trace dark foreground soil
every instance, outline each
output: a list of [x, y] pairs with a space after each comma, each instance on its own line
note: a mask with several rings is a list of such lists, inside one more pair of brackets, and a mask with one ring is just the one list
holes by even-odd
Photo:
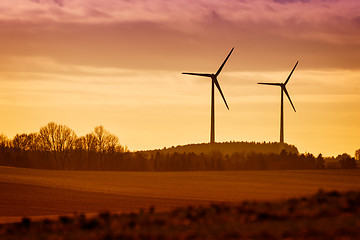
[[33, 222], [28, 218], [23, 218], [20, 223], [4, 224], [0, 226], [0, 239], [360, 239], [360, 191], [355, 191], [340, 193], [336, 191], [328, 192], [320, 191], [311, 197], [293, 198], [285, 201], [267, 202], [252, 202], [244, 201], [238, 204], [215, 204], [204, 206], [190, 206], [166, 212], [157, 212], [155, 207], [133, 213], [123, 214], [116, 214], [104, 212], [91, 217], [81, 214], [69, 216], [61, 216], [56, 220], [45, 219], [39, 222]]

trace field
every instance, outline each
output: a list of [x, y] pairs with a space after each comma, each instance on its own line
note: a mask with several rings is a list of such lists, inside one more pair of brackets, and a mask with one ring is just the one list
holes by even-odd
[[102, 211], [130, 212], [137, 211], [141, 208], [147, 209], [151, 206], [155, 206], [157, 210], [162, 211], [181, 206], [205, 204], [215, 202], [231, 202], [236, 203], [246, 200], [275, 200], [306, 196], [316, 193], [320, 188], [327, 191], [335, 190], [339, 191], [360, 190], [360, 170], [320, 170], [298, 171], [250, 171], [228, 172], [126, 172], [72, 171], [53, 171], [29, 169], [0, 167], [0, 215], [3, 221], [14, 217], [71, 214], [76, 212], [95, 213]]
[[213, 204], [206, 206], [179, 208], [166, 212], [155, 212], [153, 208], [136, 213], [118, 214], [103, 212], [91, 217], [81, 214], [70, 216], [61, 216], [55, 220], [45, 219], [41, 221], [32, 222], [30, 218], [23, 218], [21, 222], [17, 223], [0, 225], [0, 238], [9, 239], [89, 239], [96, 240], [104, 239], [108, 240], [117, 239], [258, 239], [360, 239], [360, 192], [352, 192], [340, 193], [336, 191], [328, 192], [319, 191], [318, 193], [309, 197], [293, 198], [287, 200], [271, 202], [252, 202], [246, 201], [236, 204]]
[[[276, 204], [286, 199], [305, 198], [317, 193], [321, 188], [326, 192], [337, 191], [335, 195], [336, 199], [329, 202], [339, 201], [333, 209], [330, 204], [327, 208], [342, 212], [335, 208], [347, 202], [347, 195], [342, 196], [337, 192], [360, 191], [360, 170], [353, 170], [263, 171], [213, 172], [126, 172], [54, 171], [0, 167], [0, 219], [2, 223], [20, 222], [23, 217], [28, 217], [30, 221], [57, 220], [59, 215], [76, 216], [72, 221], [78, 223], [82, 219], [90, 219], [98, 213], [110, 211], [111, 214], [105, 218], [116, 219], [120, 225], [126, 220], [120, 220], [126, 215], [110, 215], [114, 213], [134, 213], [127, 216], [127, 222], [131, 216], [138, 218], [142, 213], [155, 212], [157, 217], [164, 218], [163, 214], [178, 214], [176, 208], [182, 207], [186, 213], [190, 204], [195, 211], [209, 211], [213, 213], [217, 209], [229, 209], [234, 212], [235, 206], [240, 206], [245, 200], [251, 202], [261, 202], [251, 207], [253, 212], [257, 212], [267, 206], [274, 210], [268, 203]], [[314, 209], [300, 213], [310, 219], [319, 211]], [[351, 224], [359, 224], [359, 214], [355, 216], [349, 216]], [[279, 210], [276, 214], [280, 214], [282, 207], [274, 207]], [[333, 222], [338, 218], [331, 215]], [[287, 205], [281, 204], [286, 210]], [[231, 214], [223, 217], [228, 219]], [[86, 213], [85, 217], [80, 213]], [[355, 197], [350, 194], [351, 198]]]

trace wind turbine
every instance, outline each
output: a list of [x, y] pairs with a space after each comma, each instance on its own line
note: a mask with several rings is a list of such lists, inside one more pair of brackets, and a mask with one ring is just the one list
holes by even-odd
[[214, 86], [215, 84], [220, 93], [228, 110], [229, 110], [229, 108], [222, 91], [218, 81], [217, 78], [224, 66], [234, 49], [233, 47], [230, 52], [218, 70], [215, 74], [211, 73], [212, 74], [206, 73], [192, 73], [184, 72], [181, 74], [193, 75], [197, 76], [208, 77], [212, 79], [211, 84], [212, 88], [211, 93], [211, 125], [210, 138], [210, 142], [211, 144], [215, 143], [215, 117], [214, 112], [215, 108], [214, 103]]
[[288, 77], [284, 83], [259, 83], [257, 84], [267, 85], [280, 86], [281, 88], [281, 107], [280, 126], [280, 148], [282, 149], [284, 145], [284, 121], [283, 104], [283, 95], [284, 91], [289, 100], [294, 111], [296, 112], [295, 108], [292, 102], [288, 92], [286, 88], [286, 85], [289, 81], [291, 76], [298, 64], [298, 60]]

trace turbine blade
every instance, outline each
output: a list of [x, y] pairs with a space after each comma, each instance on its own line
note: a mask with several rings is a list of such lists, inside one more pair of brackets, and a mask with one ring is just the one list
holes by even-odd
[[286, 87], [284, 86], [283, 90], [287, 96], [295, 112], [296, 112], [295, 108], [290, 97], [288, 92], [287, 91]]
[[290, 79], [291, 76], [298, 64], [298, 61], [297, 61], [294, 67], [286, 80], [284, 84], [285, 86], [287, 84]]
[[230, 56], [234, 49], [234, 47], [233, 47], [228, 55], [218, 70], [215, 75], [216, 76], [218, 76], [220, 73], [225, 64]]
[[201, 76], [207, 77], [211, 77], [211, 74], [196, 73], [192, 73], [184, 72], [182, 74], [190, 75]]
[[279, 83], [257, 83], [263, 85], [268, 85], [281, 86], [281, 84]]
[[228, 104], [227, 103], [223, 94], [220, 86], [218, 82], [217, 78], [213, 78], [212, 80], [213, 80], [221, 95], [228, 110], [229, 110]]

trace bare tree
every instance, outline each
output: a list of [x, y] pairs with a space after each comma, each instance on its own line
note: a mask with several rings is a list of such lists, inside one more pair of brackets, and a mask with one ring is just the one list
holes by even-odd
[[105, 152], [105, 148], [108, 135], [108, 131], [105, 130], [103, 126], [98, 126], [94, 128], [94, 132], [93, 133], [95, 137], [97, 145], [96, 150], [101, 153], [101, 152]]
[[105, 163], [105, 153], [106, 155], [105, 147], [107, 143], [108, 133], [109, 135], [108, 131], [105, 130], [103, 126], [98, 126], [94, 128], [94, 130], [93, 135], [95, 136], [96, 144], [96, 150], [99, 154], [99, 167], [102, 168], [104, 167]]
[[114, 135], [109, 133], [107, 137], [106, 151], [109, 152], [115, 152], [117, 149], [118, 151], [119, 141], [118, 137]]
[[360, 161], [360, 149], [357, 149], [355, 152], [355, 159], [358, 161]]
[[94, 130], [93, 134], [95, 137], [97, 145], [96, 150], [99, 152], [110, 152], [121, 151], [121, 152], [125, 150], [125, 148], [120, 145], [118, 137], [115, 135], [110, 133], [109, 131], [105, 130], [103, 126], [96, 126]]
[[118, 137], [105, 130], [103, 126], [98, 126], [94, 128], [93, 136], [94, 134], [96, 141], [96, 151], [99, 153], [100, 157], [100, 163], [101, 167], [103, 167], [106, 156], [110, 156], [112, 153], [119, 152], [124, 152], [125, 148], [120, 145]]
[[14, 137], [12, 141], [12, 145], [15, 149], [20, 150], [26, 151], [24, 150], [26, 150], [27, 142], [27, 134], [16, 134], [16, 136]]
[[97, 140], [94, 134], [93, 133], [89, 133], [84, 136], [77, 138], [76, 143], [76, 148], [82, 150], [92, 152], [90, 151], [95, 152], [97, 149]]
[[0, 154], [1, 159], [0, 160], [4, 158], [5, 150], [8, 146], [9, 145], [9, 141], [6, 135], [2, 134], [0, 134], [0, 150], [1, 156]]
[[27, 135], [27, 141], [28, 147], [27, 145], [28, 150], [33, 151], [41, 150], [40, 149], [40, 147], [38, 143], [39, 141], [39, 134], [37, 133], [31, 133]]
[[71, 150], [74, 148], [76, 139], [77, 138], [75, 132], [68, 127], [64, 125], [59, 125], [53, 122], [50, 122], [45, 126], [40, 129], [39, 134], [39, 141], [41, 149], [47, 151], [51, 152], [54, 158], [57, 165], [61, 169], [65, 169], [65, 162], [67, 159]]
[[0, 134], [0, 147], [3, 148], [8, 147], [9, 141], [6, 135], [2, 134]]
[[90, 134], [86, 134], [84, 138], [85, 138], [85, 142], [86, 150], [91, 152], [92, 151], [96, 152], [97, 143], [95, 135], [92, 133], [88, 133]]
[[12, 143], [12, 147], [14, 147], [16, 149], [24, 151], [34, 151], [39, 149], [39, 147], [37, 141], [38, 137], [37, 133], [32, 133], [28, 134], [18, 134], [13, 138]]
[[87, 168], [88, 170], [90, 167], [90, 163], [91, 155], [92, 157], [95, 153], [97, 148], [97, 141], [95, 136], [94, 133], [90, 133], [80, 137], [76, 140], [76, 149], [83, 151], [84, 151], [85, 155], [85, 165]]
[[6, 135], [2, 134], [0, 134], [0, 163], [6, 160], [6, 156], [5, 158], [6, 153], [6, 149], [9, 145], [9, 141]]
[[43, 150], [47, 151], [56, 152], [57, 148], [56, 150], [57, 145], [56, 142], [56, 138], [57, 124], [53, 122], [51, 122], [46, 125], [46, 126], [40, 128], [39, 133], [39, 147]]

